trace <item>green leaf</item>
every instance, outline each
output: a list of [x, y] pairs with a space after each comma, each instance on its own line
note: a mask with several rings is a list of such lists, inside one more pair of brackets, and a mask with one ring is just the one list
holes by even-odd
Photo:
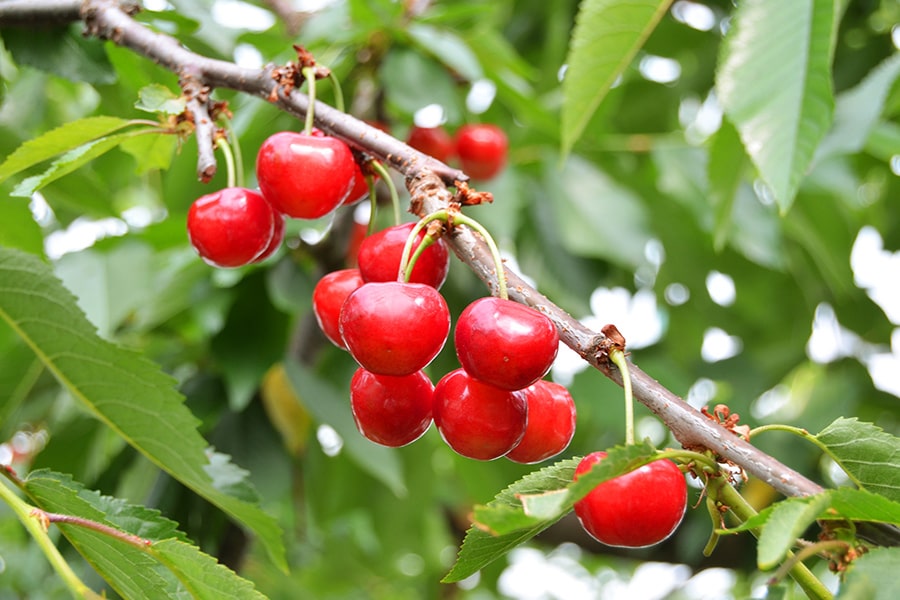
[[900, 597], [900, 579], [896, 574], [897, 566], [900, 562], [900, 548], [875, 548], [853, 561], [847, 573], [845, 581], [836, 597], [839, 600], [893, 600]]
[[25, 179], [17, 185], [11, 193], [12, 196], [29, 197], [36, 191], [50, 183], [72, 172], [80, 167], [114, 148], [130, 137], [131, 133], [121, 133], [89, 142], [64, 154], [56, 160], [42, 173]]
[[414, 23], [408, 26], [405, 30], [420, 47], [432, 54], [439, 60], [469, 81], [475, 81], [483, 77], [483, 71], [477, 58], [464, 40], [451, 31], [420, 23]]
[[833, 0], [797, 0], [787, 3], [780, 0], [750, 0], [738, 4], [730, 30], [726, 37], [716, 81], [716, 89], [725, 112], [738, 129], [745, 147], [765, 183], [770, 187], [782, 212], [789, 210], [799, 186], [812, 161], [814, 152], [831, 124], [834, 104], [830, 69], [835, 13]]
[[824, 494], [815, 496], [799, 499], [793, 502], [780, 502], [775, 505], [760, 533], [758, 544], [757, 561], [760, 569], [766, 570], [776, 567], [783, 559], [785, 555], [795, 542], [815, 519], [827, 506], [830, 498]]
[[386, 56], [380, 75], [388, 102], [408, 115], [412, 115], [421, 108], [433, 104], [438, 104], [444, 108], [446, 119], [452, 123], [461, 122], [463, 113], [462, 105], [457, 97], [456, 85], [450, 73], [439, 63], [419, 53], [404, 49], [392, 49]]
[[29, 199], [15, 199], [11, 198], [0, 202], [0, 246], [17, 248], [39, 256], [44, 256], [43, 234], [39, 225], [35, 220], [29, 207]]
[[258, 535], [274, 563], [286, 569], [281, 533], [274, 519], [264, 513], [257, 504], [230, 495], [218, 487], [208, 472], [210, 457], [206, 452], [207, 445], [196, 429], [198, 422], [183, 404], [183, 398], [174, 388], [174, 381], [155, 365], [136, 353], [109, 343], [99, 337], [77, 305], [74, 298], [52, 274], [50, 267], [35, 257], [16, 250], [0, 248], [0, 317], [14, 329], [66, 389], [92, 413], [151, 461]]
[[241, 578], [189, 543], [175, 522], [161, 516], [158, 511], [127, 503], [123, 500], [101, 495], [95, 491], [87, 490], [68, 476], [45, 470], [30, 473], [25, 482], [25, 489], [37, 506], [48, 512], [84, 518], [148, 540], [153, 543], [142, 549], [111, 536], [76, 525], [60, 525], [60, 529], [84, 557], [123, 598], [147, 598], [174, 597], [188, 592], [195, 598], [262, 598], [249, 581]]
[[566, 72], [562, 83], [563, 101], [561, 116], [561, 134], [563, 154], [568, 154], [584, 130], [597, 108], [617, 79], [625, 70], [668, 9], [672, 0], [584, 0], [580, 6], [569, 47]]
[[900, 484], [896, 475], [900, 470], [900, 439], [885, 432], [874, 424], [861, 422], [856, 419], [839, 418], [816, 435], [817, 440], [826, 445], [831, 456], [860, 488], [882, 495], [896, 502], [900, 502]]
[[870, 133], [882, 114], [886, 97], [893, 84], [900, 75], [900, 54], [895, 54], [885, 60], [868, 74], [857, 86], [840, 94], [837, 99], [833, 126], [818, 148], [815, 157], [815, 163], [820, 163], [834, 156], [859, 152], [865, 145]]
[[121, 149], [134, 157], [137, 162], [136, 174], [141, 175], [154, 170], [167, 170], [170, 166], [178, 145], [178, 138], [174, 135], [162, 132], [149, 131], [142, 135], [138, 135], [124, 141], [121, 145]]
[[131, 124], [128, 120], [107, 116], [96, 116], [73, 121], [45, 133], [22, 144], [0, 164], [0, 183], [21, 171], [66, 151], [72, 150], [93, 140], [110, 134]]
[[714, 245], [717, 251], [721, 251], [725, 246], [733, 220], [732, 214], [739, 186], [743, 178], [743, 169], [746, 155], [736, 129], [727, 119], [723, 119], [721, 127], [712, 139], [707, 166], [710, 201], [714, 208]]
[[651, 445], [646, 444], [621, 446], [609, 450], [606, 458], [573, 482], [575, 469], [580, 461], [579, 457], [564, 460], [529, 474], [502, 491], [489, 504], [474, 508], [474, 524], [467, 532], [456, 563], [442, 581], [448, 583], [464, 579], [552, 525], [573, 508], [574, 504], [602, 482], [650, 462], [656, 451]]
[[398, 496], [405, 496], [407, 492], [404, 480], [402, 464], [394, 450], [373, 443], [362, 436], [356, 427], [350, 407], [348, 391], [341, 392], [295, 361], [287, 360], [285, 364], [285, 371], [293, 389], [304, 405], [318, 422], [332, 427], [341, 437], [344, 443], [343, 451], [361, 468], [383, 483]]
[[72, 26], [51, 28], [41, 27], [18, 28], [14, 27], [4, 28], [0, 31], [5, 45], [17, 63], [34, 67], [73, 81], [82, 81], [95, 84], [111, 84], [116, 82], [116, 73], [108, 59], [102, 41], [86, 38], [79, 26]]
[[139, 92], [139, 98], [135, 105], [138, 109], [153, 113], [160, 113], [168, 115], [178, 115], [185, 111], [186, 103], [184, 96], [177, 95], [168, 88], [160, 84], [153, 83], [143, 87]]

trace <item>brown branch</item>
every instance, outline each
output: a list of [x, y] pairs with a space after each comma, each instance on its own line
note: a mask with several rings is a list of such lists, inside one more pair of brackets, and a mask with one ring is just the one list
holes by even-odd
[[215, 137], [216, 125], [208, 110], [209, 88], [194, 78], [188, 78], [181, 81], [180, 84], [187, 98], [186, 107], [192, 117], [194, 128], [194, 135], [197, 141], [198, 155], [197, 175], [199, 180], [204, 183], [211, 181], [217, 170], [217, 164], [215, 156]]
[[[189, 51], [172, 37], [152, 31], [129, 17], [114, 0], [84, 0], [81, 14], [89, 34], [131, 49], [179, 75], [182, 80], [193, 78], [208, 86], [233, 89], [268, 100], [281, 109], [301, 119], [306, 116], [308, 97], [296, 90], [284, 91], [272, 77], [272, 65], [261, 70], [243, 68], [229, 62], [208, 58]], [[706, 448], [739, 465], [787, 496], [809, 495], [822, 491], [821, 487], [708, 419], [635, 366], [631, 370], [635, 397], [661, 418], [684, 446]], [[414, 203], [422, 213], [446, 207], [453, 198], [446, 186], [468, 179], [465, 174], [417, 151], [380, 130], [324, 104], [316, 103], [315, 120], [318, 127], [387, 164], [407, 177]], [[508, 269], [509, 298], [546, 313], [557, 325], [562, 341], [620, 386], [621, 378], [618, 370], [610, 366], [598, 351], [604, 337], [581, 324]], [[482, 239], [467, 228], [459, 226], [449, 239], [455, 253], [492, 289], [496, 279], [492, 260]], [[30, 3], [34, 13], [39, 6], [60, 4], [59, 0], [36, 0]]]

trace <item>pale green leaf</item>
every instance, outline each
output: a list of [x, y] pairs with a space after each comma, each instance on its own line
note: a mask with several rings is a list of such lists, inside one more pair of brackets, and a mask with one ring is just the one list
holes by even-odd
[[12, 196], [29, 197], [36, 191], [50, 183], [70, 173], [87, 163], [113, 149], [129, 137], [130, 133], [122, 133], [94, 140], [67, 152], [52, 162], [48, 168], [40, 174], [26, 178], [15, 187], [11, 194]]
[[29, 207], [29, 199], [11, 198], [0, 202], [0, 246], [14, 247], [39, 256], [44, 256], [43, 234], [40, 227], [35, 220]]
[[98, 138], [108, 135], [129, 125], [130, 121], [116, 117], [104, 116], [95, 116], [70, 122], [22, 144], [0, 164], [0, 183], [19, 172], [64, 152], [72, 150]]
[[897, 565], [900, 565], [900, 548], [878, 548], [871, 550], [854, 561], [849, 568], [846, 578], [836, 597], [837, 600], [894, 600], [900, 597], [900, 580], [897, 576]]
[[858, 486], [871, 492], [880, 494], [896, 502], [900, 502], [900, 479], [897, 475], [900, 471], [900, 439], [885, 432], [874, 424], [861, 422], [856, 419], [839, 418], [816, 435], [817, 439], [827, 446], [829, 453]]
[[731, 231], [733, 220], [733, 209], [740, 184], [743, 178], [743, 168], [746, 161], [746, 156], [737, 131], [727, 119], [723, 119], [722, 125], [711, 141], [707, 171], [710, 201], [714, 210], [714, 246], [718, 252], [723, 249]]
[[475, 81], [483, 77], [483, 71], [477, 58], [466, 42], [453, 32], [448, 30], [421, 23], [414, 23], [407, 27], [406, 31], [418, 45], [433, 55], [444, 64], [458, 73], [469, 81]]
[[672, 0], [584, 0], [579, 8], [566, 62], [567, 66], [562, 86], [564, 96], [561, 114], [561, 134], [563, 155], [569, 153], [599, 105], [618, 78], [625, 70], [668, 9]]
[[178, 139], [175, 135], [154, 131], [125, 140], [121, 145], [121, 149], [134, 157], [137, 163], [136, 174], [141, 175], [153, 170], [166, 170], [170, 167], [178, 145]]
[[813, 497], [803, 498], [793, 502], [780, 502], [775, 505], [760, 533], [758, 544], [757, 561], [760, 569], [767, 570], [775, 567], [781, 562], [788, 551], [805, 530], [828, 505], [830, 498], [826, 495], [818, 495]]
[[166, 87], [160, 84], [154, 83], [142, 88], [139, 92], [139, 98], [135, 105], [138, 109], [153, 113], [160, 113], [168, 115], [178, 115], [185, 111], [186, 103], [186, 99], [182, 96], [177, 95]]
[[258, 592], [250, 581], [242, 578], [223, 565], [218, 563], [215, 558], [200, 551], [196, 546], [174, 539], [170, 539], [152, 544], [152, 554], [164, 563], [177, 577], [193, 598], [199, 600], [256, 599], [265, 600], [265, 596]]
[[264, 513], [257, 504], [232, 496], [218, 487], [207, 471], [211, 461], [206, 451], [207, 445], [196, 429], [198, 422], [183, 404], [183, 398], [174, 388], [174, 381], [155, 365], [136, 353], [113, 345], [98, 337], [95, 330], [77, 306], [74, 298], [54, 276], [49, 266], [33, 256], [15, 250], [0, 248], [0, 318], [9, 324], [31, 348], [47, 368], [75, 399], [151, 461], [258, 535], [273, 561], [282, 568], [286, 566], [281, 532], [274, 519]]
[[832, 123], [834, 103], [830, 68], [835, 11], [833, 0], [748, 0], [738, 4], [724, 47], [716, 81], [716, 89], [725, 112], [738, 129], [747, 152], [765, 182], [771, 189], [782, 212], [789, 210], [802, 179], [810, 166], [815, 151]]

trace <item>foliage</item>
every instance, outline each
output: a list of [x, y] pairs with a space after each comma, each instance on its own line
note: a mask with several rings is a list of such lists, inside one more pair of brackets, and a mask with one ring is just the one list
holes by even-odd
[[[892, 31], [900, 12], [891, 0], [857, 3], [823, 0], [719, 2], [604, 0], [411, 2], [339, 0], [308, 14], [296, 36], [265, 2], [236, 24], [214, 0], [179, 0], [135, 17], [205, 56], [285, 64], [300, 42], [333, 71], [353, 116], [384, 123], [402, 140], [420, 108], [439, 104], [448, 130], [476, 121], [499, 124], [510, 136], [510, 163], [501, 177], [475, 185], [496, 195], [494, 204], [468, 208], [544, 294], [592, 327], [613, 321], [624, 334], [636, 364], [696, 407], [725, 403], [753, 426], [782, 422], [819, 433], [803, 437], [769, 430], [753, 436], [753, 444], [829, 489], [813, 497], [782, 500], [756, 479], [738, 488], [760, 513], [741, 524], [716, 523], [720, 547], [707, 558], [700, 549], [712, 526], [703, 510], [692, 510], [675, 537], [655, 549], [615, 554], [582, 536], [569, 509], [591, 486], [648, 460], [675, 442], [652, 415], [638, 413], [640, 445], [623, 447], [620, 389], [563, 352], [552, 375], [568, 384], [579, 409], [573, 444], [552, 464], [481, 463], [455, 456], [433, 430], [407, 448], [373, 446], [356, 432], [346, 398], [353, 362], [318, 333], [310, 308], [311, 289], [323, 271], [345, 264], [347, 246], [336, 233], [354, 209], [342, 209], [332, 222], [288, 223], [288, 245], [274, 259], [238, 270], [218, 270], [201, 263], [186, 241], [184, 218], [193, 199], [226, 184], [225, 162], [208, 185], [196, 180], [197, 143], [177, 117], [185, 105], [174, 74], [126, 49], [82, 35], [81, 28], [0, 27], [0, 189], [0, 434], [21, 478], [1, 481], [38, 509], [87, 518], [147, 541], [145, 547], [76, 525], [60, 524], [63, 556], [92, 588], [127, 597], [235, 597], [398, 598], [514, 596], [515, 547], [525, 543], [555, 560], [581, 546], [566, 568], [591, 575], [613, 568], [629, 578], [636, 561], [685, 562], [699, 578], [708, 567], [724, 566], [739, 574], [727, 593], [748, 595], [758, 573], [777, 568], [818, 521], [840, 541], [854, 542], [870, 523], [898, 524], [898, 393], [877, 374], [900, 361], [900, 311], [878, 282], [900, 276], [884, 249], [899, 247], [900, 61]], [[13, 514], [0, 504], [0, 557], [7, 565], [0, 594], [62, 596], [66, 593]], [[254, 182], [254, 153], [269, 134], [303, 124], [250, 94], [218, 89], [233, 116], [228, 125], [244, 180]], [[895, 597], [897, 548], [873, 548], [849, 565], [840, 596]], [[458, 260], [442, 290], [455, 315], [486, 290]], [[576, 484], [570, 483], [579, 455], [610, 447], [610, 458]], [[428, 370], [434, 379], [457, 365], [450, 343]], [[880, 236], [863, 264], [856, 259], [874, 232]], [[334, 86], [320, 82], [320, 99], [335, 103]], [[817, 575], [827, 577], [826, 560], [807, 560]], [[791, 596], [791, 584], [777, 584], [769, 597]], [[725, 353], [712, 351], [723, 334], [732, 345]]]

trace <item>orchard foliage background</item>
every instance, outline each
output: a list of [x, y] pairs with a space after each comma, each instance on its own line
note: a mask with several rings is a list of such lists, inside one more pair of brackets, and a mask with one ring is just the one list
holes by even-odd
[[[698, 408], [724, 402], [750, 426], [779, 422], [818, 432], [841, 415], [900, 432], [900, 262], [900, 176], [900, 6], [893, 0], [801, 0], [584, 2], [577, 30], [578, 2], [525, 0], [242, 2], [187, 0], [146, 4], [136, 20], [174, 36], [193, 52], [254, 67], [295, 59], [292, 44], [301, 44], [335, 72], [351, 115], [382, 122], [401, 140], [422, 108], [439, 104], [448, 130], [470, 121], [496, 122], [510, 136], [510, 164], [499, 178], [474, 185], [494, 193], [495, 203], [465, 210], [491, 230], [512, 265], [554, 302], [594, 328], [615, 322], [641, 368]], [[157, 564], [118, 583], [129, 597], [177, 590], [179, 568], [210, 584], [205, 594], [250, 594], [250, 584], [227, 575], [195, 547], [233, 568], [271, 598], [535, 598], [543, 587], [566, 599], [623, 592], [637, 598], [647, 577], [660, 598], [761, 594], [755, 542], [749, 535], [724, 537], [710, 558], [700, 553], [711, 528], [705, 510], [691, 510], [675, 537], [648, 551], [612, 552], [587, 538], [570, 515], [521, 548], [458, 585], [438, 583], [452, 566], [472, 509], [533, 469], [503, 460], [481, 463], [455, 456], [432, 430], [412, 446], [390, 451], [365, 441], [353, 428], [346, 395], [354, 363], [319, 334], [311, 313], [311, 293], [318, 276], [345, 264], [350, 213], [336, 215], [330, 236], [320, 239], [328, 223], [289, 222], [288, 244], [276, 258], [254, 267], [224, 271], [204, 265], [187, 243], [184, 215], [194, 198], [225, 185], [225, 165], [209, 183], [199, 183], [194, 137], [120, 134], [113, 121], [91, 121], [103, 142], [71, 152], [74, 138], [38, 146], [28, 170], [0, 164], [1, 293], [25, 288], [27, 302], [0, 301], [0, 458], [14, 458], [20, 475], [43, 468], [28, 483], [48, 509], [95, 511], [119, 524], [141, 522], [141, 537], [174, 540], [155, 547]], [[129, 50], [83, 36], [81, 22], [55, 28], [10, 26], [1, 2], [0, 157], [64, 124], [92, 116], [156, 120], [181, 111], [177, 76]], [[569, 386], [578, 406], [578, 430], [563, 459], [622, 443], [621, 388], [564, 351], [552, 375]], [[64, 597], [69, 592], [6, 504], [0, 508], [0, 597]], [[213, 96], [229, 103], [246, 181], [252, 182], [255, 151], [269, 134], [303, 124], [258, 98], [219, 88]], [[829, 486], [847, 483], [815, 447], [785, 433], [767, 433], [753, 443], [808, 477]], [[68, 528], [59, 548], [76, 573], [95, 590], [106, 585], [75, 549], [97, 546], [97, 533]], [[464, 264], [455, 260], [443, 292], [454, 314], [487, 291]], [[638, 433], [660, 447], [678, 444], [639, 406]], [[123, 546], [86, 555], [101, 572], [123, 555], [141, 565], [146, 555]], [[752, 478], [741, 491], [759, 509], [779, 496]], [[430, 368], [434, 380], [456, 366], [451, 343]], [[320, 99], [333, 104], [333, 86], [321, 83]]]

